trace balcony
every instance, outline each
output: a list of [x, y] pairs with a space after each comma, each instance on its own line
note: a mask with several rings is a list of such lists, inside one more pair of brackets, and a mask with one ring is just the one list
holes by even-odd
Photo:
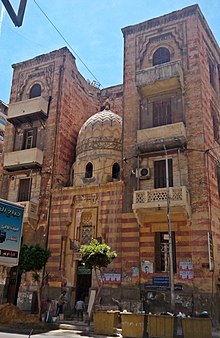
[[145, 69], [137, 71], [136, 76], [136, 85], [141, 91], [144, 96], [153, 94], [164, 91], [171, 90], [178, 88], [183, 88], [183, 72], [180, 61], [178, 60], [158, 65]]
[[22, 202], [19, 202], [17, 203], [24, 207], [24, 216], [23, 220], [24, 222], [28, 222], [30, 220], [37, 220], [38, 218], [38, 204], [31, 201], [26, 201]]
[[[155, 213], [159, 214], [163, 213], [166, 219], [167, 211], [167, 188], [160, 188], [158, 189], [153, 189], [136, 191], [134, 192], [132, 208], [137, 218], [141, 224], [144, 222], [150, 221], [152, 214], [155, 216]], [[189, 194], [185, 186], [181, 186], [179, 187], [170, 187], [169, 190], [170, 203], [170, 207], [171, 219], [173, 215], [178, 213], [184, 215], [184, 217], [189, 218], [191, 214], [190, 201]]]
[[38, 148], [30, 148], [32, 149], [27, 149], [23, 150], [6, 153], [5, 153], [4, 157], [4, 161], [3, 165], [4, 169], [9, 171], [13, 171], [21, 169], [32, 169], [37, 167], [41, 167], [43, 162], [43, 151]]
[[43, 97], [37, 97], [35, 98], [26, 100], [13, 103], [9, 104], [8, 112], [8, 116], [7, 120], [12, 123], [16, 125], [27, 122], [30, 122], [41, 119], [44, 120], [47, 118], [48, 103], [47, 99], [46, 101]]
[[164, 125], [152, 128], [144, 129], [137, 131], [137, 146], [141, 153], [142, 152], [154, 151], [163, 150], [165, 145], [167, 149], [183, 146], [187, 143], [186, 134], [186, 128], [183, 122], [178, 122], [180, 123], [175, 123], [167, 125]]

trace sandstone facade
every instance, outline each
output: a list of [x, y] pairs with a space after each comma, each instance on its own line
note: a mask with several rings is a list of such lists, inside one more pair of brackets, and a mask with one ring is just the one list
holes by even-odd
[[[136, 301], [136, 309], [143, 307], [151, 311], [169, 311], [170, 301], [169, 283], [172, 277], [174, 282], [176, 310], [188, 312], [208, 310], [218, 321], [220, 248], [219, 208], [220, 194], [220, 141], [219, 137], [220, 87], [220, 52], [219, 47], [199, 8], [195, 5], [136, 25], [123, 28], [124, 44], [124, 84], [100, 90], [88, 83], [77, 70], [74, 59], [67, 47], [15, 65], [9, 109], [9, 121], [6, 128], [1, 197], [35, 207], [35, 214], [26, 214], [23, 239], [29, 243], [38, 242], [51, 248], [53, 254], [46, 267], [51, 276], [48, 281], [48, 292], [50, 297], [55, 298], [63, 284], [69, 286], [71, 305], [82, 292], [87, 297], [89, 288], [97, 286], [91, 273], [83, 275], [78, 249], [83, 242], [93, 237], [102, 239], [118, 252], [118, 257], [105, 271], [106, 282], [103, 293], [103, 305], [111, 305], [112, 296], [120, 298], [128, 308]], [[114, 127], [115, 120], [100, 118], [106, 111], [106, 99], [112, 112], [122, 119], [122, 129], [119, 133]], [[26, 161], [24, 151], [28, 154], [32, 148], [38, 148], [33, 161]], [[173, 252], [173, 276], [169, 268], [170, 248]], [[31, 91], [38, 90], [40, 85], [41, 94], [30, 98]], [[81, 127], [88, 132], [88, 138], [80, 136]], [[30, 193], [25, 192], [25, 182], [30, 188]], [[44, 101], [38, 103], [38, 110], [36, 103], [40, 96]], [[25, 180], [22, 192], [21, 180]], [[92, 128], [88, 127], [92, 118]], [[31, 143], [27, 143], [27, 133]], [[46, 100], [47, 109], [43, 109]], [[16, 151], [18, 159], [14, 155]]]

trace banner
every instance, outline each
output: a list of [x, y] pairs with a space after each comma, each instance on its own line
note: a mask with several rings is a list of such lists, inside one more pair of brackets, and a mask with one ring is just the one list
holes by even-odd
[[14, 203], [4, 200], [0, 200], [0, 265], [12, 267], [18, 265], [19, 256], [23, 221], [24, 207]]

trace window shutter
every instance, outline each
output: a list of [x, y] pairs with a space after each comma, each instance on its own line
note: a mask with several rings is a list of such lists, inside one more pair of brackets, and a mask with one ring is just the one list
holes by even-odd
[[18, 198], [18, 202], [24, 201], [28, 201], [30, 200], [31, 192], [31, 186], [32, 180], [31, 178], [28, 178], [24, 179], [20, 179], [19, 185]]
[[172, 123], [171, 104], [171, 99], [167, 99], [163, 101], [153, 102], [153, 125], [154, 127], [164, 125], [170, 124]]

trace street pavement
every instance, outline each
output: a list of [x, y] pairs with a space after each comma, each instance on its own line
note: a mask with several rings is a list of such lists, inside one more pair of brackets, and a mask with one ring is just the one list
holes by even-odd
[[[93, 327], [91, 327], [89, 333], [88, 330], [87, 324], [86, 324], [83, 322], [72, 321], [70, 322], [64, 322], [59, 325], [60, 329], [69, 331], [72, 330], [72, 335], [71, 337], [77, 337], [79, 338], [79, 336], [82, 338], [88, 337], [99, 338], [110, 338], [115, 337], [113, 338], [119, 337], [117, 338], [122, 338], [121, 332], [120, 328], [117, 332], [118, 333], [113, 336], [100, 335], [94, 334]], [[213, 328], [212, 334], [212, 338], [220, 338], [220, 330], [214, 329]], [[63, 330], [63, 337], [69, 337], [67, 336], [69, 335], [66, 336], [67, 332], [65, 333]], [[36, 336], [32, 337], [35, 338], [39, 338]], [[182, 338], [180, 335], [179, 337], [175, 337], [178, 338]], [[196, 337], [194, 338], [198, 338], [200, 337]], [[56, 337], [58, 336], [53, 336]]]
[[[72, 338], [112, 338], [113, 336], [100, 335], [94, 334], [93, 326], [91, 326], [89, 331], [87, 324], [83, 322], [73, 321], [65, 321], [60, 323], [57, 327], [54, 327], [54, 330], [50, 325], [50, 331], [44, 332], [38, 332], [35, 330], [31, 331], [27, 329], [20, 330], [12, 329], [10, 331], [10, 328], [4, 329], [0, 327], [0, 338], [50, 338], [55, 337]], [[212, 334], [212, 338], [220, 338], [220, 330], [213, 329]], [[120, 328], [114, 336], [114, 338], [118, 337], [118, 338], [122, 337]], [[182, 338], [179, 336], [175, 338]], [[194, 338], [199, 338], [198, 336]]]

